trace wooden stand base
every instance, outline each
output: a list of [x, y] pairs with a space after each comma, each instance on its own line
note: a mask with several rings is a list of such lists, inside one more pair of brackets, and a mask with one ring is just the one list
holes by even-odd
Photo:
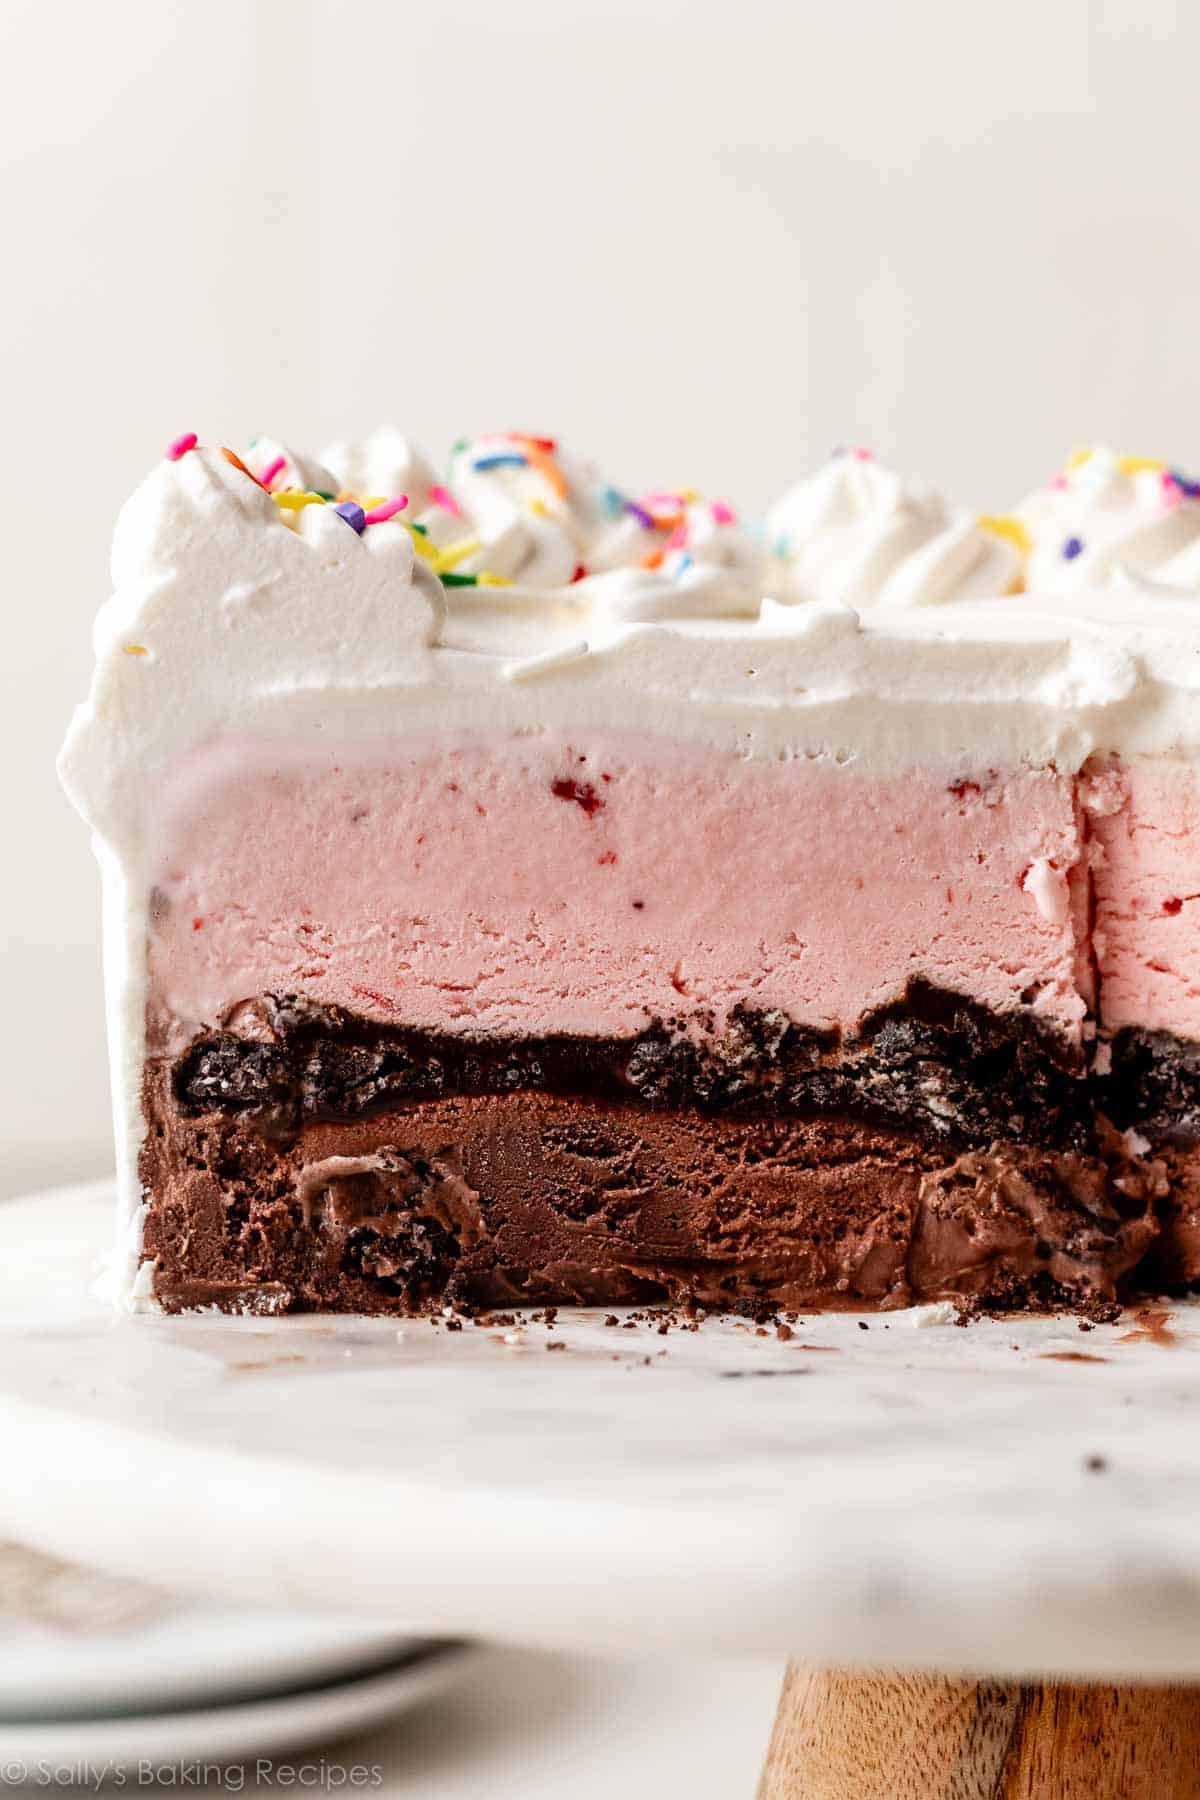
[[1200, 1688], [980, 1681], [925, 1675], [853, 1674], [792, 1666], [787, 1670], [758, 1800], [1200, 1800]]

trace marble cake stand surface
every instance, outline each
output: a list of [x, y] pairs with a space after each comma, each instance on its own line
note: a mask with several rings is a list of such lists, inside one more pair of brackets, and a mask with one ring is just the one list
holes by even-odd
[[827, 1666], [1167, 1680], [1200, 1680], [1200, 1304], [1168, 1302], [1084, 1332], [1072, 1317], [954, 1325], [933, 1312], [806, 1316], [787, 1342], [742, 1321], [708, 1320], [699, 1331], [608, 1324], [594, 1311], [505, 1327], [363, 1320], [116, 1317], [87, 1292], [109, 1230], [110, 1188], [99, 1182], [0, 1205], [0, 1531], [45, 1551], [217, 1600], [352, 1613], [410, 1631], [564, 1646], [779, 1651]]

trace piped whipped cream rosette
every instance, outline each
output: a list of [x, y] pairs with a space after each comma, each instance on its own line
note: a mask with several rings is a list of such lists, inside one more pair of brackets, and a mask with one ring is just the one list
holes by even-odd
[[838, 451], [820, 472], [797, 483], [770, 509], [766, 522], [773, 594], [789, 601], [833, 601], [857, 608], [923, 606], [1012, 595], [1023, 587], [1025, 534], [1019, 520], [981, 517], [953, 511], [934, 489], [906, 481], [863, 449]]
[[1097, 448], [1074, 452], [1060, 474], [1021, 505], [1017, 512], [1031, 539], [1028, 579], [1030, 589], [1050, 595], [1080, 593], [1124, 581], [1144, 579], [1164, 588], [1200, 593], [1200, 483], [1162, 461]]
[[[424, 502], [404, 514], [417, 549], [448, 588], [459, 591], [462, 603], [489, 598], [484, 590], [505, 587], [514, 606], [524, 597], [542, 597], [550, 609], [566, 608], [578, 621], [745, 615], [757, 611], [764, 585], [765, 557], [758, 536], [742, 527], [728, 502], [704, 499], [692, 490], [661, 490], [635, 495], [605, 480], [594, 463], [566, 452], [556, 440], [516, 431], [460, 440], [452, 452], [445, 480], [417, 479]], [[343, 449], [326, 454], [340, 479], [390, 476], [395, 483], [413, 474], [412, 460], [371, 458]]]
[[385, 427], [360, 444], [334, 445], [319, 462], [270, 437], [259, 437], [236, 464], [275, 500], [284, 521], [296, 528], [310, 505], [327, 504], [356, 530], [395, 517], [408, 533], [423, 571], [475, 612], [474, 636], [488, 638], [488, 622], [477, 615], [502, 588], [516, 620], [493, 620], [519, 645], [525, 632], [590, 631], [624, 623], [749, 616], [759, 611], [766, 561], [758, 536], [742, 527], [728, 502], [704, 500], [692, 490], [657, 490], [634, 498], [604, 479], [594, 464], [565, 452], [554, 439], [509, 431], [457, 442], [444, 481], [439, 481], [427, 459], [400, 433]]
[[599, 482], [588, 469], [571, 463], [554, 440], [528, 434], [506, 433], [460, 441], [453, 449], [444, 489], [435, 497], [434, 506], [417, 520], [442, 547], [456, 540], [462, 547], [453, 568], [460, 578], [487, 573], [524, 587], [554, 589], [569, 585], [576, 577], [587, 540], [590, 490]]
[[382, 426], [363, 439], [337, 442], [326, 449], [320, 461], [333, 473], [335, 489], [358, 495], [407, 495], [411, 515], [420, 515], [437, 485], [436, 471], [421, 450], [394, 426]]

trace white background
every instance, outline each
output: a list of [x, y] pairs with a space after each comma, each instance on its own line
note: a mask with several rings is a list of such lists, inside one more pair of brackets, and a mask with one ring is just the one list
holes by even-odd
[[114, 509], [174, 433], [238, 443], [263, 430], [306, 444], [391, 417], [440, 453], [460, 431], [508, 425], [559, 433], [603, 459], [619, 481], [698, 485], [755, 507], [839, 441], [864, 441], [978, 507], [1004, 509], [1083, 441], [1200, 462], [1200, 209], [1196, 188], [1200, 8], [1166, 0], [740, 0], [579, 5], [571, 0], [354, 0], [4, 0], [0, 10], [0, 356], [3, 360], [3, 762], [5, 785], [0, 1133], [4, 1185], [102, 1167], [108, 1158], [94, 879], [83, 830], [58, 794], [51, 759], [87, 672], [89, 620], [106, 590], [106, 542]]

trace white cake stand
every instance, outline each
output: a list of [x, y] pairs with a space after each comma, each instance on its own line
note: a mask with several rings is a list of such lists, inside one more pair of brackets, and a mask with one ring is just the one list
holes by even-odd
[[[945, 1671], [941, 1676], [793, 1675], [786, 1689], [764, 1795], [1057, 1794], [1057, 1786], [1007, 1785], [1050, 1754], [1102, 1757], [1080, 1794], [1200, 1794], [1200, 1706], [1187, 1682], [1200, 1682], [1200, 1303], [1169, 1304], [1084, 1333], [1073, 1318], [953, 1325], [938, 1312], [808, 1316], [786, 1342], [739, 1321], [710, 1320], [698, 1331], [606, 1324], [597, 1311], [508, 1328], [349, 1319], [116, 1318], [86, 1290], [109, 1227], [110, 1189], [97, 1184], [34, 1195], [0, 1209], [0, 1530], [52, 1553], [218, 1600], [372, 1615], [400, 1629], [556, 1645], [778, 1651], [826, 1669]], [[1178, 1739], [1188, 1785], [1170, 1786], [1169, 1744]], [[1146, 1689], [1078, 1686], [1112, 1681], [1175, 1684]]]

